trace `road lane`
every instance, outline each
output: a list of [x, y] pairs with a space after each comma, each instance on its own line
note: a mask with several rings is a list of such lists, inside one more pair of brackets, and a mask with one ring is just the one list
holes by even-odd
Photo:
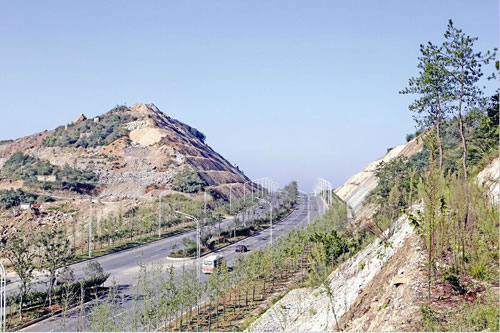
[[[123, 309], [122, 314], [126, 315], [133, 305], [132, 298], [134, 290], [133, 286], [140, 270], [138, 265], [139, 259], [143, 264], [160, 263], [174, 266], [175, 274], [179, 276], [183, 266], [188, 267], [198, 262], [194, 259], [182, 260], [173, 260], [167, 259], [173, 244], [182, 240], [187, 235], [178, 235], [174, 241], [170, 243], [165, 240], [158, 241], [143, 248], [116, 254], [114, 259], [110, 256], [103, 257], [98, 260], [106, 271], [112, 274], [106, 285], [110, 285], [114, 279], [119, 289], [118, 295], [122, 300]], [[79, 310], [71, 310], [65, 316], [61, 314], [47, 319], [26, 328], [21, 331], [76, 331], [78, 327]], [[307, 222], [307, 198], [300, 195], [297, 209], [284, 219], [277, 223], [273, 223], [273, 238], [277, 238], [293, 228], [302, 228]], [[249, 245], [251, 251], [265, 245], [270, 242], [270, 227], [253, 235], [241, 241], [214, 252], [223, 255], [229, 265], [233, 264], [239, 254], [234, 251], [237, 244]], [[315, 197], [311, 197], [311, 209], [310, 213], [311, 221], [317, 215], [321, 213], [320, 205], [325, 204]], [[208, 275], [200, 274], [202, 283], [208, 281]], [[87, 305], [84, 311], [86, 315], [92, 310]], [[84, 264], [76, 264], [78, 269], [82, 269]]]

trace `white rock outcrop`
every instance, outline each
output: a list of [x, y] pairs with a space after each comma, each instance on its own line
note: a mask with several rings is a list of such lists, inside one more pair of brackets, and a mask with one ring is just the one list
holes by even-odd
[[[413, 233], [413, 229], [410, 225], [407, 216], [403, 215], [394, 223], [391, 235], [387, 244], [378, 239], [337, 268], [329, 277], [329, 286], [334, 296], [330, 298], [324, 287], [315, 288], [297, 289], [291, 291], [287, 294], [260, 317], [249, 327], [249, 331], [328, 331], [337, 330], [336, 322], [350, 307], [364, 288], [380, 270], [383, 266], [402, 245], [405, 240]], [[420, 205], [414, 205], [412, 209], [421, 209]], [[386, 230], [385, 235], [389, 236]]]

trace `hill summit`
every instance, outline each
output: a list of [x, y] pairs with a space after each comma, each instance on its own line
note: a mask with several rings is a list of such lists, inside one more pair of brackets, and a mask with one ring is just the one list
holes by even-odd
[[248, 180], [243, 173], [205, 143], [205, 135], [198, 130], [161, 112], [154, 104], [137, 103], [131, 107], [117, 106], [106, 113], [93, 118], [88, 118], [82, 113], [74, 121], [51, 130], [31, 135], [12, 141], [7, 141], [0, 145], [0, 189], [19, 188], [35, 188], [55, 194], [68, 197], [92, 194], [111, 201], [126, 198], [140, 198], [153, 189], [169, 189], [192, 193], [197, 192], [202, 189], [208, 189], [212, 195], [224, 198], [228, 196], [229, 185], [234, 183], [233, 196], [242, 192], [242, 184]]

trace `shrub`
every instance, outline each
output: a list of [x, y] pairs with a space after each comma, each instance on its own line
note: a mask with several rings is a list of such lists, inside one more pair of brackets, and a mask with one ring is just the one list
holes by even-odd
[[[10, 157], [3, 166], [2, 172], [8, 177], [15, 179], [22, 179], [26, 185], [47, 190], [70, 190], [80, 192], [83, 190], [91, 190], [95, 187], [91, 184], [97, 180], [97, 176], [92, 172], [88, 170], [80, 170], [72, 168], [67, 165], [62, 168], [55, 166], [50, 163], [22, 153], [18, 152]], [[59, 181], [53, 182], [39, 182], [36, 177], [38, 175], [55, 175]]]
[[105, 114], [100, 117], [100, 121], [95, 123], [93, 119], [88, 119], [73, 125], [68, 125], [67, 129], [62, 126], [55, 129], [54, 133], [45, 139], [43, 145], [51, 147], [60, 146], [68, 146], [81, 147], [85, 148], [106, 145], [121, 137], [127, 136], [129, 131], [121, 125], [124, 123], [137, 119], [129, 113], [129, 108], [125, 106], [117, 106]]
[[188, 170], [178, 174], [175, 179], [175, 183], [172, 187], [173, 190], [182, 192], [187, 193], [196, 193], [202, 191], [206, 185], [205, 181], [202, 180], [198, 174], [198, 173], [192, 170]]
[[8, 208], [19, 206], [21, 202], [33, 203], [38, 202], [42, 203], [43, 202], [47, 202], [54, 201], [54, 199], [50, 197], [43, 195], [39, 195], [35, 193], [27, 192], [20, 189], [16, 190], [0, 190], [0, 208], [3, 209], [10, 209]]
[[206, 136], [201, 132], [195, 128], [192, 127], [184, 123], [180, 122], [179, 122], [182, 127], [189, 133], [199, 139], [200, 141], [205, 142]]

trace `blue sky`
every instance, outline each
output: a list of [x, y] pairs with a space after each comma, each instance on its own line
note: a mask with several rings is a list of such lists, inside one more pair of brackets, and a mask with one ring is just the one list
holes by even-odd
[[[414, 131], [414, 123], [407, 107], [413, 97], [397, 94], [416, 73], [419, 44], [428, 41], [440, 42], [449, 18], [468, 34], [480, 37], [476, 48], [483, 50], [498, 47], [498, 1], [238, 1], [2, 1], [0, 28], [0, 90], [1, 106], [0, 139], [17, 138], [69, 122], [81, 113], [91, 116], [103, 113], [117, 104], [154, 103], [164, 112], [199, 129], [206, 134], [208, 144], [253, 178], [269, 176], [282, 185], [295, 178], [303, 190], [309, 190], [317, 176], [331, 180], [336, 187], [370, 162], [384, 154], [388, 148], [405, 142], [405, 135]], [[489, 83], [490, 90], [498, 83]]]

